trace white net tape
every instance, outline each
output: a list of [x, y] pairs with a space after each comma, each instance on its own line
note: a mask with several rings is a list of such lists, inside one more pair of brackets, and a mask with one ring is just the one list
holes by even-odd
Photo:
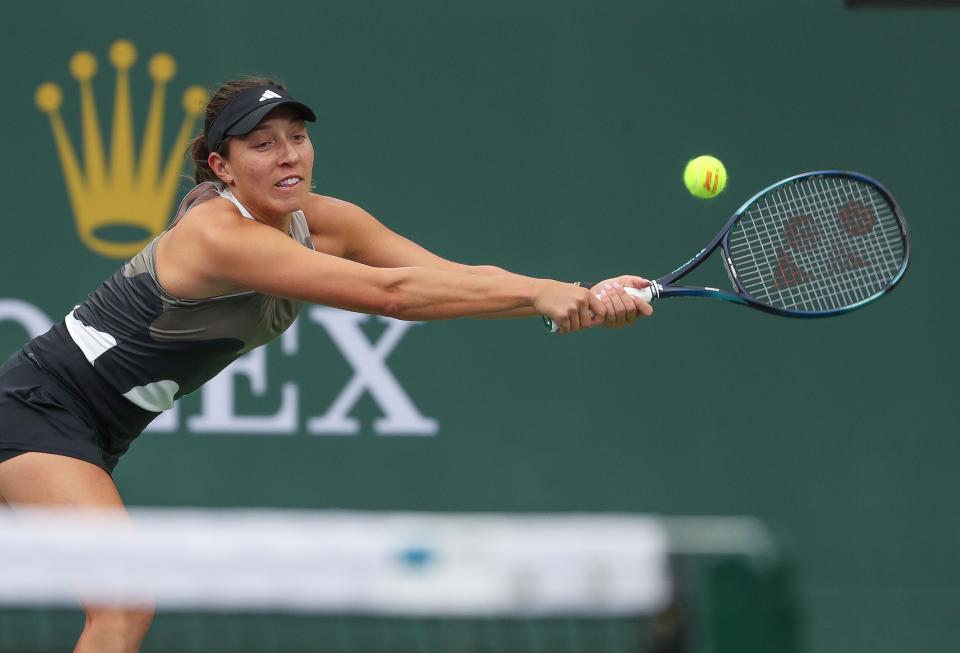
[[160, 609], [200, 609], [275, 610], [393, 615], [651, 614], [670, 600], [666, 531], [655, 519], [623, 515], [467, 515], [283, 511], [138, 509], [129, 521], [110, 514], [32, 510], [0, 511], [0, 602], [12, 605], [74, 604], [78, 601], [118, 604], [156, 603]]

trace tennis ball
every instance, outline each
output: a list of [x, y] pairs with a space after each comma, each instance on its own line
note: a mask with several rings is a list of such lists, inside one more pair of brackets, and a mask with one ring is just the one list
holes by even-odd
[[722, 162], [713, 156], [707, 155], [702, 155], [688, 162], [684, 171], [683, 179], [688, 190], [693, 196], [704, 199], [714, 197], [724, 190], [727, 180], [727, 172]]

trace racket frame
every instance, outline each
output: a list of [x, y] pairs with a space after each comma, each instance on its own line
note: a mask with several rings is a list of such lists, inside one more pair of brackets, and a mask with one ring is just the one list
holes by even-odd
[[[748, 306], [771, 314], [796, 318], [818, 318], [836, 316], [855, 310], [879, 298], [890, 291], [902, 280], [910, 261], [910, 242], [909, 233], [899, 205], [887, 189], [876, 180], [861, 173], [838, 170], [820, 170], [800, 174], [778, 181], [755, 194], [740, 207], [711, 241], [693, 257], [670, 273], [652, 281], [651, 290], [653, 299], [672, 297], [707, 297]], [[759, 302], [749, 294], [740, 282], [729, 253], [729, 238], [730, 232], [746, 211], [763, 196], [783, 186], [799, 180], [818, 176], [851, 178], [865, 183], [876, 189], [890, 205], [904, 240], [904, 260], [894, 278], [880, 291], [851, 305], [824, 311], [793, 311], [772, 306]], [[737, 292], [733, 293], [719, 288], [675, 285], [674, 282], [684, 277], [702, 264], [719, 247], [721, 251], [723, 263], [729, 279]]]

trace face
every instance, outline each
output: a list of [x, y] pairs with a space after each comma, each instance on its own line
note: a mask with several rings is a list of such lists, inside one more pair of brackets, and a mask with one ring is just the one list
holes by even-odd
[[257, 218], [275, 219], [302, 208], [306, 201], [310, 191], [314, 152], [303, 121], [295, 108], [280, 107], [267, 115], [254, 130], [245, 135], [231, 137], [226, 158], [216, 153], [211, 154], [209, 160], [212, 169], [228, 186], [234, 194]]

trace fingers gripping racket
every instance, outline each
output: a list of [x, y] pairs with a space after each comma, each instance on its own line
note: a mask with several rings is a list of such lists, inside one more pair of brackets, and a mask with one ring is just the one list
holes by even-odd
[[[648, 302], [669, 297], [711, 297], [787, 317], [831, 317], [865, 306], [891, 290], [902, 278], [909, 262], [910, 244], [906, 223], [896, 201], [880, 183], [857, 172], [821, 171], [802, 174], [777, 182], [749, 199], [699, 253], [671, 273], [657, 279], [646, 289], [626, 288], [627, 292]], [[710, 287], [685, 286], [676, 284], [705, 260], [720, 247], [724, 266], [733, 288], [733, 292]], [[543, 318], [552, 332], [558, 329], [549, 318]]]

